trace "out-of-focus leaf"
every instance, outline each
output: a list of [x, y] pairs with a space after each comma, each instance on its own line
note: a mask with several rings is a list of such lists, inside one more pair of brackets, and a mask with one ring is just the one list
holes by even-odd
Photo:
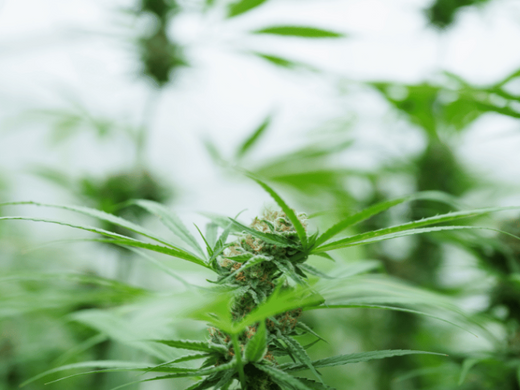
[[[368, 361], [376, 359], [381, 359], [390, 357], [417, 354], [423, 354], [445, 356], [445, 354], [432, 352], [407, 350], [382, 350], [378, 351], [374, 351], [342, 355], [318, 360], [311, 362], [315, 368], [329, 367], [355, 363]], [[307, 366], [303, 364], [293, 363], [286, 363], [279, 366], [279, 368], [285, 371], [299, 371], [307, 369]]]
[[250, 53], [269, 62], [277, 66], [287, 69], [305, 69], [313, 71], [317, 70], [311, 66], [298, 61], [292, 60], [275, 55], [271, 54], [256, 52], [252, 52]]
[[138, 200], [134, 203], [158, 217], [167, 228], [189, 245], [203, 257], [202, 249], [194, 237], [185, 226], [176, 214], [159, 203], [147, 200]]
[[19, 220], [50, 223], [84, 230], [99, 234], [112, 238], [111, 242], [116, 245], [124, 245], [132, 247], [136, 247], [150, 250], [186, 260], [207, 268], [209, 267], [204, 261], [189, 253], [180, 249], [177, 249], [171, 246], [164, 246], [146, 243], [138, 240], [101, 229], [82, 225], [76, 225], [60, 221], [38, 218], [21, 217], [15, 216], [17, 217], [0, 217], [0, 220]]
[[41, 378], [57, 372], [73, 369], [82, 368], [97, 368], [120, 369], [143, 369], [143, 370], [147, 368], [147, 363], [142, 363], [119, 361], [103, 361], [90, 361], [71, 364], [63, 366], [48, 370], [33, 377], [20, 384], [20, 388], [21, 387], [25, 386]]
[[239, 0], [229, 5], [228, 10], [228, 17], [235, 17], [247, 12], [265, 3], [268, 0]]
[[244, 142], [238, 149], [236, 154], [236, 158], [239, 159], [244, 157], [257, 142], [259, 140], [271, 123], [272, 117], [270, 114], [255, 130]]
[[301, 26], [272, 26], [253, 31], [253, 33], [260, 34], [269, 34], [287, 36], [309, 38], [341, 38], [346, 36], [341, 33], [336, 32], [313, 27]]
[[462, 368], [459, 379], [458, 384], [460, 386], [463, 384], [468, 374], [472, 367], [473, 367], [484, 359], [480, 358], [467, 358], [469, 359], [465, 359], [462, 365]]

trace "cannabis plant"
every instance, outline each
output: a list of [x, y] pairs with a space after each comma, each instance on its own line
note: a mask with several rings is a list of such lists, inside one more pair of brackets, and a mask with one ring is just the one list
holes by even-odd
[[[177, 312], [182, 316], [209, 323], [208, 335], [198, 340], [155, 339], [144, 342], [195, 352], [158, 364], [111, 361], [93, 361], [59, 367], [32, 378], [28, 383], [47, 375], [69, 369], [95, 367], [108, 371], [140, 371], [164, 374], [137, 381], [142, 382], [178, 378], [202, 378], [188, 389], [295, 389], [299, 390], [331, 389], [318, 369], [395, 356], [437, 353], [411, 350], [384, 350], [341, 355], [313, 361], [306, 350], [323, 338], [302, 320], [302, 311], [318, 309], [361, 307], [412, 312], [448, 320], [428, 312], [428, 306], [456, 311], [445, 299], [389, 279], [355, 276], [374, 268], [373, 264], [340, 270], [335, 277], [328, 276], [306, 262], [312, 254], [331, 261], [330, 250], [358, 246], [409, 235], [448, 230], [485, 229], [472, 226], [429, 226], [463, 218], [480, 215], [505, 209], [497, 208], [453, 212], [386, 228], [334, 239], [339, 234], [352, 226], [401, 203], [417, 199], [446, 201], [440, 193], [427, 192], [380, 203], [352, 215], [329, 228], [322, 234], [309, 232], [309, 218], [292, 210], [273, 189], [259, 179], [254, 179], [271, 195], [282, 210], [267, 211], [247, 226], [233, 218], [213, 217], [212, 231], [204, 237], [205, 251], [176, 215], [162, 205], [148, 200], [136, 200], [135, 204], [159, 217], [166, 227], [188, 246], [190, 250], [119, 217], [89, 208], [40, 204], [29, 202], [8, 203], [3, 205], [32, 204], [69, 210], [108, 222], [146, 237], [148, 241], [93, 227], [48, 219], [28, 217], [2, 217], [1, 220], [29, 220], [58, 224], [89, 231], [104, 237], [91, 239], [137, 250], [145, 249], [188, 261], [213, 273], [212, 287], [198, 287], [191, 291], [203, 301]], [[316, 340], [305, 346], [298, 341], [298, 336], [310, 335]], [[313, 379], [298, 377], [292, 374], [309, 369]], [[187, 367], [180, 363], [203, 360], [199, 367]], [[222, 230], [218, 238], [216, 228], [219, 224]], [[317, 278], [327, 278], [326, 283], [320, 282]]]

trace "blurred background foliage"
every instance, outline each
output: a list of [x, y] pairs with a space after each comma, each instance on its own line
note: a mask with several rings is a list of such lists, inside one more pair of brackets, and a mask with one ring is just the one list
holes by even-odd
[[[442, 191], [452, 196], [457, 207], [495, 206], [512, 199], [519, 205], [518, 176], [503, 180], [499, 172], [468, 161], [463, 152], [479, 123], [492, 127], [508, 126], [517, 132], [520, 115], [520, 70], [512, 67], [493, 79], [475, 80], [442, 68], [414, 80], [379, 76], [362, 79], [340, 71], [333, 54], [327, 63], [315, 59], [339, 49], [336, 43], [357, 39], [348, 23], [296, 23], [282, 11], [299, 7], [299, 3], [273, 0], [200, 1], [144, 0], [120, 2], [100, 9], [109, 20], [110, 30], [80, 32], [125, 48], [122, 54], [104, 60], [107, 67], [120, 60], [133, 65], [115, 71], [125, 75], [124, 83], [138, 86], [130, 93], [133, 103], [119, 116], [96, 102], [105, 100], [94, 84], [81, 100], [66, 92], [64, 99], [34, 107], [36, 99], [17, 99], [14, 110], [2, 112], [4, 157], [0, 166], [0, 200], [31, 199], [87, 205], [156, 228], [130, 200], [149, 199], [182, 210], [200, 225], [203, 219], [192, 211], [204, 209], [220, 215], [237, 213], [244, 207], [259, 209], [263, 200], [252, 193], [235, 169], [246, 169], [284, 189], [312, 217], [319, 215], [328, 224], [367, 206], [417, 191]], [[361, 309], [306, 313], [306, 322], [330, 341], [311, 351], [317, 359], [336, 353], [376, 349], [415, 349], [447, 353], [448, 358], [408, 356], [324, 371], [329, 384], [338, 388], [392, 390], [427, 389], [520, 389], [520, 249], [517, 241], [507, 237], [436, 233], [374, 244], [366, 249], [338, 250], [337, 262], [349, 263], [361, 259], [377, 259], [384, 273], [455, 299], [481, 328], [478, 339], [449, 325], [412, 314]], [[148, 291], [182, 292], [184, 280], [201, 280], [192, 267], [169, 260], [147, 260], [129, 251], [89, 242], [38, 247], [61, 236], [59, 230], [46, 232], [5, 223], [0, 225], [0, 390], [16, 389], [26, 379], [59, 365], [87, 360], [143, 360], [135, 351], [137, 339], [165, 336], [200, 338], [202, 328], [184, 322], [174, 327], [158, 313], [131, 305], [147, 298]], [[283, 115], [294, 94], [282, 105], [260, 103], [248, 120], [245, 106], [231, 106], [225, 111], [230, 121], [200, 132], [186, 126], [179, 111], [192, 110], [195, 117], [212, 117], [213, 103], [204, 105], [187, 93], [195, 86], [200, 96], [215, 88], [213, 78], [195, 48], [200, 45], [249, 60], [242, 61], [209, 53], [238, 78], [237, 85], [257, 75], [258, 60], [281, 80], [314, 85], [306, 93], [319, 95], [326, 88], [325, 104], [339, 107], [332, 113], [324, 108], [316, 121], [298, 105], [294, 116]], [[520, 10], [504, 0], [440, 0], [414, 3], [414, 15], [428, 35], [465, 34], [456, 28], [459, 20], [472, 11], [484, 16], [500, 8], [517, 10], [515, 24], [520, 28]], [[354, 233], [451, 211], [451, 206], [419, 200], [376, 217], [350, 230]], [[50, 384], [49, 389], [108, 389], [134, 377], [120, 373], [96, 373]], [[520, 235], [519, 217], [513, 214], [492, 222], [498, 228]], [[183, 38], [176, 29], [177, 24], [189, 31], [209, 27], [199, 40]], [[217, 84], [218, 109], [228, 106], [226, 81]], [[230, 98], [230, 106], [258, 95], [253, 83], [242, 96]], [[507, 167], [519, 163], [505, 155], [506, 145], [501, 144], [496, 155]], [[111, 94], [111, 107], [128, 104], [128, 96]], [[515, 135], [490, 134], [501, 142], [519, 143]], [[8, 148], [24, 149], [25, 141], [37, 143], [15, 158]], [[142, 353], [151, 361], [167, 352], [143, 349]], [[311, 56], [299, 58], [290, 47], [310, 49]], [[12, 39], [10, 49], [37, 50]], [[165, 111], [178, 113], [166, 123], [158, 115]], [[89, 279], [90, 274], [107, 278], [106, 286]], [[315, 261], [315, 266], [327, 272], [333, 266]], [[223, 33], [229, 26], [240, 31], [231, 37]], [[323, 2], [314, 9], [333, 7], [335, 2]], [[42, 383], [32, 382], [27, 389], [42, 389]], [[166, 269], [175, 280], [166, 278], [157, 268]], [[196, 131], [195, 142], [186, 141], [188, 133]], [[0, 13], [9, 11], [10, 1], [6, 0]], [[70, 79], [64, 76], [58, 84], [67, 86]], [[116, 227], [105, 223], [103, 229], [118, 231]], [[413, 140], [410, 150], [399, 148]], [[177, 154], [181, 157], [170, 161], [169, 154]]]

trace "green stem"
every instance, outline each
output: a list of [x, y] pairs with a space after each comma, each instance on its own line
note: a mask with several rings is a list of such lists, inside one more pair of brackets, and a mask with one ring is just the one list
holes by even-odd
[[242, 354], [240, 348], [240, 346], [237, 334], [232, 334], [231, 336], [235, 353], [235, 356], [237, 360], [237, 363], [240, 381], [241, 382], [242, 390], [246, 390], [246, 384], [244, 371], [242, 363]]

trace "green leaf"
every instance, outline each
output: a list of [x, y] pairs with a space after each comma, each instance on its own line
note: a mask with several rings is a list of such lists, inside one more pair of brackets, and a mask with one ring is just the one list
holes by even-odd
[[[156, 377], [137, 381], [132, 382], [116, 387], [110, 390], [116, 390], [134, 384], [152, 381], [178, 378], [193, 377], [206, 376], [214, 374], [220, 372], [235, 368], [237, 364], [235, 358], [233, 360], [227, 363], [214, 367], [208, 369], [196, 370], [189, 370], [182, 372], [166, 375]], [[199, 387], [203, 389], [208, 387]], [[197, 389], [197, 387], [194, 388]]]
[[254, 364], [256, 368], [266, 373], [274, 379], [283, 383], [288, 387], [298, 390], [313, 390], [309, 387], [296, 378], [277, 368], [270, 366], [260, 364], [256, 363], [258, 364]]
[[0, 282], [17, 281], [51, 281], [55, 282], [60, 280], [78, 283], [86, 283], [111, 288], [128, 294], [137, 295], [144, 295], [149, 294], [147, 290], [131, 286], [119, 281], [114, 280], [92, 275], [88, 275], [69, 273], [42, 273], [38, 274], [16, 274], [0, 277]]
[[281, 335], [283, 340], [299, 361], [312, 371], [315, 377], [323, 384], [324, 384], [323, 380], [320, 375], [315, 368], [311, 360], [303, 346], [295, 340], [293, 338], [284, 336], [280, 332], [279, 336]]
[[280, 67], [288, 69], [295, 69], [300, 68], [310, 70], [316, 70], [313, 67], [298, 61], [290, 60], [276, 55], [257, 52], [252, 52], [250, 53], [273, 64]]
[[13, 205], [31, 205], [68, 210], [98, 219], [122, 227], [151, 239], [165, 245], [175, 247], [172, 243], [168, 242], [163, 239], [159, 238], [153, 233], [129, 221], [111, 214], [98, 210], [86, 207], [74, 206], [66, 206], [51, 204], [47, 204], [29, 201], [27, 202], [12, 202], [0, 204], [0, 206]]
[[326, 274], [307, 264], [300, 264], [295, 266], [301, 269], [301, 270], [313, 275], [323, 278], [328, 279], [334, 279], [334, 277], [332, 277]]
[[[472, 217], [499, 211], [514, 209], [519, 207], [498, 207], [492, 208], [478, 209], [467, 211], [454, 212], [410, 222], [404, 224], [355, 235], [320, 246], [316, 252], [319, 252], [351, 246], [350, 243], [356, 243], [355, 245], [378, 241], [373, 239], [383, 236], [391, 236], [384, 239], [393, 238], [403, 236], [395, 234], [409, 230], [415, 229], [416, 233], [402, 234], [406, 235], [429, 232], [427, 231], [415, 228], [446, 222], [458, 219]], [[450, 227], [433, 228], [431, 229], [444, 230], [449, 230]], [[451, 226], [452, 229], [471, 228], [469, 227], [455, 227]]]
[[150, 340], [152, 341], [170, 346], [170, 347], [189, 350], [205, 352], [209, 353], [216, 351], [211, 348], [208, 342], [197, 341], [187, 340]]
[[256, 143], [258, 141], [270, 124], [272, 119], [272, 115], [269, 115], [260, 125], [244, 142], [238, 149], [236, 154], [236, 158], [239, 159], [243, 158]]
[[210, 268], [205, 262], [194, 255], [179, 248], [175, 248], [172, 246], [164, 246], [148, 243], [115, 233], [114, 233], [98, 228], [73, 224], [65, 222], [47, 219], [15, 216], [13, 217], [0, 217], [0, 220], [19, 220], [50, 223], [74, 228], [84, 230], [113, 238], [110, 242], [117, 245], [124, 245], [132, 247], [136, 247], [150, 250], [186, 260], [205, 267]]
[[262, 360], [267, 351], [267, 333], [265, 321], [261, 321], [254, 336], [250, 339], [246, 346], [245, 351], [245, 357], [248, 362], [257, 362]]
[[83, 368], [93, 368], [126, 369], [147, 369], [147, 363], [142, 363], [119, 361], [101, 361], [90, 361], [71, 364], [66, 365], [48, 370], [33, 377], [27, 380], [20, 384], [20, 387], [26, 386], [26, 385], [44, 377], [54, 373], [72, 369]]
[[206, 225], [206, 236], [208, 243], [212, 249], [212, 252], [216, 244], [217, 240], [218, 229], [218, 225], [215, 223], [211, 222]]
[[326, 342], [326, 340], [324, 339], [312, 329], [309, 326], [302, 322], [298, 322], [298, 323], [296, 326], [296, 327], [301, 329], [308, 333], [312, 334], [313, 335], [318, 338], [318, 339]]
[[224, 283], [234, 276], [240, 272], [242, 272], [247, 269], [262, 263], [266, 261], [271, 261], [272, 259], [273, 258], [261, 255], [258, 255], [251, 258], [244, 264], [239, 268], [234, 271], [225, 278], [223, 279], [221, 283]]
[[[356, 236], [350, 237], [346, 239], [336, 241], [322, 246], [316, 249], [322, 251], [349, 247], [361, 245], [364, 245], [396, 238], [425, 233], [445, 231], [464, 230], [489, 230], [502, 233], [518, 239], [520, 239], [520, 237], [515, 236], [507, 232], [496, 229], [478, 226], [442, 226], [440, 227], [436, 227], [413, 229], [406, 230], [399, 232], [383, 235], [376, 234], [375, 237], [370, 238], [366, 238], [362, 240], [351, 240], [354, 242], [350, 242], [350, 238], [358, 237]], [[371, 233], [375, 233], [380, 231], [369, 232]]]
[[370, 218], [371, 217], [387, 210], [402, 203], [417, 200], [429, 200], [442, 202], [451, 204], [454, 202], [449, 195], [433, 191], [427, 191], [414, 194], [409, 196], [382, 202], [376, 204], [361, 211], [351, 215], [345, 219], [334, 225], [321, 235], [317, 240], [316, 245], [319, 245], [329, 240], [342, 231], [346, 229]]
[[461, 386], [464, 382], [468, 374], [472, 367], [473, 367], [480, 362], [486, 359], [480, 358], [468, 358], [470, 359], [465, 359], [462, 365], [462, 369], [460, 375], [458, 383], [458, 386]]
[[269, 34], [287, 36], [295, 37], [312, 38], [341, 38], [346, 36], [340, 33], [313, 27], [299, 26], [272, 26], [261, 29], [253, 31], [253, 33], [260, 34]]
[[166, 227], [178, 237], [193, 248], [200, 255], [204, 257], [202, 249], [194, 237], [185, 226], [176, 214], [171, 210], [159, 203], [147, 200], [138, 200], [133, 203], [145, 209], [149, 212], [157, 216]]
[[428, 313], [421, 311], [399, 307], [394, 306], [380, 305], [374, 305], [363, 303], [355, 303], [355, 301], [352, 301], [347, 304], [334, 304], [330, 305], [326, 303], [324, 305], [316, 307], [311, 307], [305, 310], [324, 309], [353, 308], [359, 308], [378, 309], [396, 311], [410, 313], [424, 316], [436, 319], [445, 322], [465, 331], [477, 337], [479, 337], [476, 334], [461, 326], [453, 322], [439, 316]]
[[152, 371], [171, 364], [183, 362], [188, 361], [197, 360], [213, 356], [207, 353], [200, 353], [202, 354], [197, 354], [187, 355], [168, 361], [155, 366], [149, 368], [146, 372]]
[[268, 243], [279, 246], [286, 247], [295, 246], [283, 237], [279, 235], [267, 233], [264, 233], [248, 227], [233, 219], [229, 217], [229, 219], [237, 229], [238, 231], [242, 231], [252, 235]]
[[290, 208], [285, 202], [273, 189], [263, 182], [251, 175], [248, 175], [251, 179], [255, 181], [267, 192], [271, 195], [271, 196], [281, 208], [292, 223], [299, 237], [302, 244], [303, 248], [307, 248], [307, 234], [302, 224], [296, 215], [293, 209]]
[[268, 0], [239, 0], [229, 5], [228, 10], [228, 16], [229, 18], [237, 16], [247, 12], [261, 5]]
[[[407, 350], [382, 350], [378, 351], [374, 351], [350, 354], [342, 355], [318, 360], [312, 362], [313, 366], [317, 368], [337, 366], [348, 364], [368, 361], [376, 359], [381, 359], [390, 357], [417, 354], [424, 354], [446, 356], [445, 354], [421, 351]], [[279, 366], [279, 369], [286, 371], [299, 371], [307, 369], [306, 364], [286, 363]]]

